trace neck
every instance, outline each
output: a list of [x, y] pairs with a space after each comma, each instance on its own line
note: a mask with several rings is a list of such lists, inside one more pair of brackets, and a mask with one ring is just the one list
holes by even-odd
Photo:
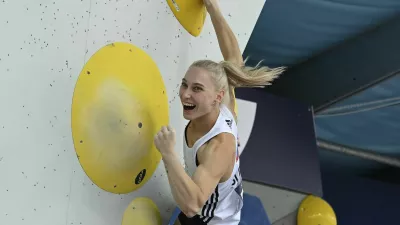
[[220, 111], [219, 107], [216, 107], [216, 109], [209, 113], [203, 116], [191, 121], [191, 124], [194, 130], [195, 129], [197, 131], [206, 133], [207, 132], [214, 126], [218, 118]]

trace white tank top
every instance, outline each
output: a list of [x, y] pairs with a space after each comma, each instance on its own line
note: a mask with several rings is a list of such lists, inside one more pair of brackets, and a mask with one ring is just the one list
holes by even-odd
[[197, 166], [197, 152], [200, 147], [215, 136], [223, 132], [232, 133], [236, 139], [236, 160], [230, 178], [224, 182], [218, 184], [211, 196], [194, 218], [185, 218], [185, 220], [192, 221], [196, 224], [221, 225], [235, 225], [239, 224], [241, 211], [243, 204], [243, 199], [242, 178], [240, 173], [239, 164], [240, 164], [237, 139], [238, 135], [237, 125], [231, 111], [224, 105], [222, 105], [218, 118], [215, 124], [209, 132], [195, 142], [192, 148], [187, 147], [186, 132], [187, 126], [185, 129], [184, 136], [184, 153], [185, 169], [189, 176], [193, 176]]

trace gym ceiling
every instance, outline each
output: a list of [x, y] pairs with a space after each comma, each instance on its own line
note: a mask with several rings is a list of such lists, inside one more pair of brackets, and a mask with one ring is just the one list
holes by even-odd
[[386, 181], [400, 183], [398, 162], [400, 157], [400, 1], [394, 0], [267, 0], [244, 53], [244, 57], [250, 57], [248, 64], [254, 65], [263, 60], [262, 64], [270, 67], [287, 66], [287, 71], [271, 86], [264, 88], [268, 93], [293, 99], [312, 105], [315, 115], [315, 128], [318, 141], [345, 147], [358, 153], [371, 153], [365, 157], [376, 158], [378, 153], [382, 162], [363, 159], [359, 157], [320, 148], [321, 169], [326, 171], [345, 174], [356, 174]]

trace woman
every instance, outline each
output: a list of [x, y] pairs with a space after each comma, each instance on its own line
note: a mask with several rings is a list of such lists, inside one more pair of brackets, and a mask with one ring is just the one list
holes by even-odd
[[160, 152], [168, 175], [169, 182], [173, 196], [181, 212], [178, 218], [182, 225], [198, 225], [202, 224], [223, 225], [239, 225], [241, 208], [243, 204], [243, 193], [240, 174], [237, 135], [237, 118], [234, 111], [235, 106], [233, 87], [257, 87], [267, 85], [282, 72], [283, 68], [271, 69], [264, 67], [245, 67], [237, 41], [232, 31], [220, 12], [217, 0], [203, 0], [213, 24], [224, 60], [219, 63], [208, 60], [195, 61], [190, 67], [183, 78], [179, 93], [183, 108], [183, 115], [189, 122], [185, 129], [184, 155], [186, 168], [183, 167], [174, 150], [175, 146], [175, 131], [171, 126], [162, 127], [155, 137], [155, 145]]

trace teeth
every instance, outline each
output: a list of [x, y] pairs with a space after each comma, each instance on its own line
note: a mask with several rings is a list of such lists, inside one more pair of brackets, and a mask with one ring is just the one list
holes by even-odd
[[193, 104], [187, 103], [183, 103], [183, 105], [188, 106], [195, 106]]

